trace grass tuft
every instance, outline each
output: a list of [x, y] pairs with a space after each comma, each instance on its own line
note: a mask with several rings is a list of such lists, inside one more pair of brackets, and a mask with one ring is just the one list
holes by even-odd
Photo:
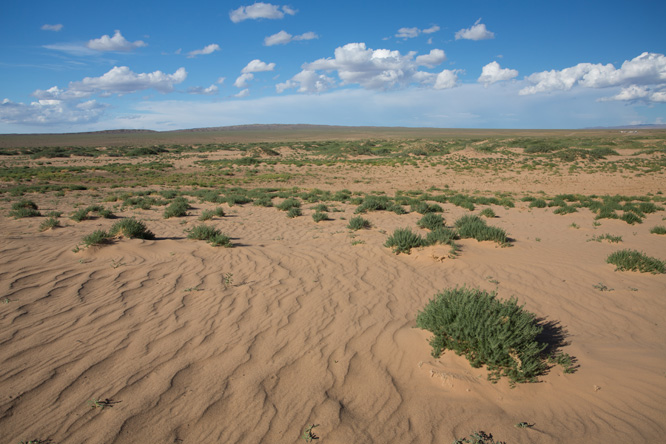
[[666, 227], [664, 226], [656, 226], [652, 228], [651, 227], [650, 232], [652, 234], [665, 235], [666, 233]]
[[455, 222], [455, 227], [460, 238], [473, 238], [479, 241], [493, 241], [503, 246], [508, 245], [508, 238], [506, 233], [504, 230], [497, 227], [488, 226], [485, 221], [478, 216], [474, 215], [464, 215]]
[[648, 272], [654, 274], [662, 274], [666, 272], [666, 262], [646, 255], [645, 253], [634, 250], [625, 249], [617, 251], [608, 256], [606, 262], [611, 264], [616, 265], [616, 270], [625, 271], [631, 271]]
[[367, 229], [371, 227], [371, 223], [367, 220], [360, 216], [357, 216], [350, 219], [347, 228], [353, 230]]
[[420, 235], [413, 232], [408, 228], [401, 228], [395, 230], [393, 234], [389, 236], [384, 245], [385, 247], [392, 248], [394, 253], [398, 254], [402, 253], [409, 254], [412, 248], [420, 247], [426, 245], [425, 240]]
[[222, 246], [226, 248], [233, 247], [230, 238], [214, 227], [203, 224], [194, 227], [191, 230], [187, 231], [187, 239], [204, 240], [214, 246]]
[[129, 238], [147, 239], [150, 240], [155, 239], [155, 234], [148, 230], [144, 222], [132, 218], [128, 218], [116, 222], [111, 228], [109, 232], [110, 236], [119, 236]]

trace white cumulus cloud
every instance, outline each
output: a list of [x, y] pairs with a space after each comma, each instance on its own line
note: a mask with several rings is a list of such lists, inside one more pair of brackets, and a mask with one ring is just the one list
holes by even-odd
[[574, 66], [558, 70], [545, 71], [532, 74], [524, 78], [527, 82], [533, 84], [520, 90], [519, 95], [526, 95], [556, 91], [566, 91], [571, 89], [576, 85], [588, 88], [622, 87], [626, 89], [610, 99], [617, 100], [634, 100], [641, 99], [653, 101], [661, 101], [659, 91], [639, 97], [638, 96], [648, 89], [638, 87], [650, 86], [655, 89], [666, 87], [666, 55], [645, 52], [631, 60], [625, 61], [620, 68], [616, 68], [611, 64], [602, 64], [580, 63]]
[[199, 55], [205, 55], [210, 54], [221, 49], [219, 45], [217, 44], [210, 44], [201, 49], [190, 51], [187, 56], [189, 58], [193, 58]]
[[307, 93], [319, 93], [326, 92], [336, 84], [334, 79], [323, 74], [319, 74], [312, 70], [303, 70], [290, 79], [283, 83], [278, 83], [276, 86], [276, 92], [281, 93], [288, 89], [297, 88], [298, 92]]
[[482, 75], [478, 78], [478, 82], [484, 84], [486, 87], [497, 82], [510, 80], [518, 76], [518, 71], [516, 70], [505, 68], [501, 68], [498, 62], [494, 61], [482, 67]]
[[340, 79], [342, 85], [357, 84], [367, 89], [385, 90], [397, 87], [403, 87], [412, 83], [426, 85], [435, 83], [437, 75], [433, 73], [423, 72], [418, 70], [419, 65], [432, 67], [442, 62], [445, 58], [444, 52], [437, 49], [432, 50], [429, 54], [416, 57], [416, 52], [410, 52], [404, 55], [399, 52], [386, 49], [378, 49], [374, 50], [366, 47], [365, 43], [351, 43], [335, 49], [333, 58], [325, 58], [303, 65], [303, 71], [335, 71]]
[[15, 123], [27, 125], [41, 125], [76, 124], [96, 122], [107, 107], [107, 105], [98, 103], [94, 100], [79, 103], [52, 99], [42, 99], [28, 104], [18, 103], [5, 99], [0, 104], [0, 121], [7, 123]]
[[148, 46], [145, 42], [138, 40], [134, 42], [130, 42], [123, 37], [119, 30], [116, 30], [113, 37], [105, 35], [97, 39], [90, 40], [86, 45], [89, 49], [100, 51], [128, 52], [138, 48]]
[[245, 88], [249, 85], [249, 81], [254, 79], [254, 74], [250, 73], [243, 73], [238, 77], [234, 83], [234, 85], [238, 88]]
[[309, 40], [316, 39], [320, 36], [313, 32], [307, 32], [301, 35], [293, 36], [282, 29], [281, 31], [265, 38], [264, 41], [264, 46], [272, 46], [281, 44], [284, 45], [294, 41]]
[[249, 6], [242, 6], [237, 9], [230, 12], [229, 15], [232, 22], [237, 23], [249, 19], [282, 19], [285, 14], [291, 15], [295, 15], [297, 11], [287, 6], [282, 6], [282, 7], [268, 3], [257, 2]]
[[485, 24], [480, 23], [480, 19], [478, 19], [472, 27], [466, 29], [462, 29], [456, 32], [455, 37], [456, 40], [462, 39], [475, 40], [479, 40], [494, 39], [494, 32], [488, 31]]
[[58, 32], [59, 31], [63, 28], [63, 25], [61, 24], [45, 24], [40, 28], [43, 30]]
[[273, 71], [276, 65], [275, 63], [266, 63], [258, 59], [254, 59], [247, 64], [241, 71], [243, 73], [251, 73], [258, 72]]
[[457, 79], [458, 81], [457, 75], [455, 71], [448, 70], [444, 70], [437, 75], [434, 85], [434, 89], [438, 90], [454, 88], [457, 84]]
[[244, 89], [234, 95], [234, 97], [241, 98], [243, 98], [249, 96], [250, 92], [249, 89]]
[[185, 68], [180, 68], [172, 74], [167, 74], [160, 71], [155, 71], [151, 73], [135, 73], [125, 66], [111, 68], [111, 70], [99, 77], [87, 77], [80, 81], [70, 82], [67, 89], [63, 90], [55, 86], [46, 90], [37, 90], [31, 94], [38, 99], [47, 100], [72, 100], [85, 98], [97, 94], [104, 96], [116, 94], [122, 95], [153, 88], [162, 93], [168, 93], [174, 91], [174, 85], [183, 82], [187, 76]]

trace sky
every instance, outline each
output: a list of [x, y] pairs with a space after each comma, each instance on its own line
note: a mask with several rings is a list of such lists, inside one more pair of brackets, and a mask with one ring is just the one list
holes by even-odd
[[309, 0], [282, 2], [163, 0], [159, 3], [117, 0], [112, 2], [5, 0], [0, 8], [0, 133], [53, 133], [124, 129], [170, 130], [248, 124], [305, 124], [458, 128], [575, 128], [666, 123], [666, 1], [536, 1], [488, 0], [461, 2], [439, 1]]

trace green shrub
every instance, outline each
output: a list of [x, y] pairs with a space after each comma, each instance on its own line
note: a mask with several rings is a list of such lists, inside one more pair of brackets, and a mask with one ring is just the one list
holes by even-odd
[[649, 272], [653, 274], [660, 274], [665, 273], [666, 263], [656, 258], [650, 257], [639, 251], [626, 249], [624, 250], [617, 251], [608, 256], [606, 262], [615, 265], [617, 270], [626, 271], [626, 270], [644, 272]]
[[431, 213], [435, 213], [443, 211], [442, 207], [436, 204], [429, 204], [425, 202], [421, 201], [411, 205], [411, 210], [423, 215]]
[[652, 228], [651, 227], [650, 233], [655, 234], [661, 235], [665, 235], [666, 233], [666, 227], [662, 226], [656, 226]]
[[642, 223], [642, 218], [633, 212], [629, 211], [623, 214], [620, 218], [622, 220], [632, 225], [638, 223]]
[[496, 380], [501, 376], [506, 376], [513, 382], [532, 382], [546, 370], [543, 353], [547, 345], [538, 341], [542, 328], [537, 322], [534, 314], [523, 310], [523, 306], [519, 306], [516, 300], [500, 301], [496, 299], [496, 294], [464, 287], [446, 290], [436, 295], [417, 316], [416, 322], [418, 327], [432, 332], [434, 336], [430, 341], [434, 357], [439, 357], [445, 349], [450, 349], [461, 355], [465, 355], [474, 368], [486, 364], [489, 371], [489, 379]]
[[101, 205], [91, 205], [86, 209], [88, 213], [95, 213], [100, 217], [108, 219], [114, 217], [113, 213], [109, 210], [105, 208]]
[[201, 221], [209, 220], [216, 216], [221, 217], [225, 216], [225, 213], [223, 209], [224, 208], [218, 207], [216, 209], [212, 210], [203, 210], [199, 218], [200, 222]]
[[58, 227], [60, 227], [60, 221], [55, 217], [49, 217], [41, 223], [39, 229], [39, 231], [44, 231]]
[[38, 217], [42, 214], [37, 210], [33, 208], [29, 207], [23, 207], [11, 210], [8, 215], [16, 219], [32, 217]]
[[85, 247], [100, 245], [104, 244], [109, 243], [112, 237], [109, 233], [103, 230], [96, 230], [90, 234], [83, 237], [82, 241]]
[[488, 218], [495, 218], [496, 216], [495, 212], [490, 208], [485, 208], [485, 209], [481, 211], [480, 215], [485, 217]]
[[529, 208], [543, 208], [547, 207], [547, 204], [545, 200], [543, 199], [538, 198], [530, 202]]
[[120, 236], [130, 238], [149, 239], [147, 240], [155, 239], [155, 234], [148, 230], [144, 222], [132, 218], [128, 218], [116, 222], [111, 228], [109, 232], [110, 236]]
[[252, 201], [253, 200], [246, 196], [242, 195], [238, 195], [234, 194], [235, 195], [227, 195], [225, 198], [226, 201], [230, 206], [246, 204], [252, 202]]
[[592, 241], [601, 242], [602, 240], [606, 240], [610, 243], [618, 243], [623, 241], [622, 236], [616, 236], [608, 234], [604, 234], [599, 236], [594, 236], [588, 241]]
[[313, 220], [318, 223], [318, 222], [322, 221], [329, 220], [328, 215], [325, 213], [324, 213], [317, 211], [312, 216]]
[[88, 219], [89, 217], [89, 212], [88, 208], [81, 208], [74, 212], [69, 218], [77, 222], [81, 222]]
[[258, 206], [268, 207], [272, 207], [273, 206], [272, 199], [268, 196], [263, 196], [254, 200], [253, 205]]
[[187, 239], [204, 240], [208, 242], [213, 246], [222, 246], [228, 248], [233, 246], [229, 237], [225, 235], [219, 230], [211, 226], [200, 224], [202, 225], [195, 226], [190, 230], [187, 231]]
[[282, 211], [290, 211], [290, 210], [295, 208], [300, 209], [301, 205], [300, 201], [294, 198], [287, 198], [275, 207]]
[[288, 218], [294, 218], [302, 215], [302, 210], [298, 207], [293, 207], [288, 210], [287, 215]]
[[38, 210], [38, 207], [33, 201], [29, 200], [23, 199], [19, 201], [12, 204], [12, 210], [28, 209], [37, 210]]
[[164, 217], [165, 219], [173, 217], [182, 217], [187, 215], [187, 210], [190, 209], [189, 201], [183, 197], [176, 197], [166, 208], [164, 212]]
[[413, 232], [408, 228], [403, 228], [399, 229], [396, 229], [392, 235], [390, 235], [384, 245], [385, 247], [392, 248], [394, 253], [398, 254], [403, 253], [409, 254], [412, 248], [420, 247], [425, 245], [425, 240], [420, 235]]
[[355, 216], [357, 217], [352, 217], [349, 221], [347, 228], [353, 230], [357, 230], [370, 228], [371, 224], [369, 221], [360, 216]]
[[435, 230], [439, 228], [443, 228], [444, 224], [444, 220], [441, 215], [434, 213], [426, 213], [418, 222], [417, 220], [417, 225], [422, 228], [425, 228], [431, 230]]
[[330, 211], [327, 205], [325, 204], [319, 204], [312, 208], [317, 212], [321, 212], [321, 213]]
[[506, 232], [500, 228], [488, 226], [478, 215], [466, 215], [455, 221], [455, 227], [460, 238], [473, 238], [479, 241], [493, 241], [501, 245], [508, 245], [508, 238]]
[[427, 234], [425, 241], [425, 245], [435, 245], [433, 244], [451, 245], [457, 251], [457, 246], [453, 241], [458, 237], [456, 231], [443, 227], [437, 227]]

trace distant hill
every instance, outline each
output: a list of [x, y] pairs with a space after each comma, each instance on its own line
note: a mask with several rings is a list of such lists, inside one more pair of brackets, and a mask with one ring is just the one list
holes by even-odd
[[640, 124], [638, 125], [625, 125], [621, 126], [603, 127], [591, 127], [585, 129], [607, 129], [628, 130], [651, 129], [666, 129], [666, 124]]

